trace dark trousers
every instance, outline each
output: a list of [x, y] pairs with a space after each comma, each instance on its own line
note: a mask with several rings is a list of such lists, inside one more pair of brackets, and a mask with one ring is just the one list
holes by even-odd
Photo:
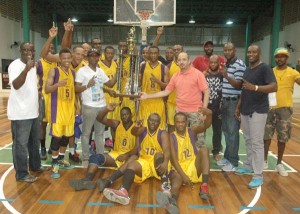
[[221, 115], [216, 113], [213, 113], [212, 118], [212, 127], [213, 131], [212, 140], [213, 149], [212, 151], [213, 155], [215, 155], [219, 153], [222, 149], [221, 141], [222, 139], [222, 122]]

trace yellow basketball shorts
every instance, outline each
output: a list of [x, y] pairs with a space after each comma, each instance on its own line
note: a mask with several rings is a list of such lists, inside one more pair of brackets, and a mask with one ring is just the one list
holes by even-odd
[[74, 135], [74, 123], [71, 125], [61, 125], [56, 123], [52, 123], [51, 126], [51, 130], [50, 132], [52, 136], [56, 137], [60, 137], [64, 136], [66, 137], [70, 137]]

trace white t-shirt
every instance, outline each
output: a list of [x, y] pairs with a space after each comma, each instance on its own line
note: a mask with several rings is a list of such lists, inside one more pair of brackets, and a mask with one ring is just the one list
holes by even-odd
[[92, 107], [102, 107], [106, 106], [106, 102], [103, 90], [103, 84], [109, 81], [109, 79], [101, 68], [97, 67], [96, 68], [96, 72], [92, 70], [89, 66], [85, 66], [81, 68], [80, 68], [76, 74], [75, 82], [80, 83], [83, 85], [87, 85], [91, 78], [94, 78], [95, 82], [96, 82], [94, 86], [89, 88], [88, 88], [81, 93], [81, 96], [82, 104], [85, 105]]
[[12, 62], [8, 68], [9, 79], [9, 83], [11, 87], [11, 89], [8, 101], [7, 114], [9, 120], [20, 120], [33, 119], [38, 117], [39, 113], [38, 108], [39, 108], [38, 99], [38, 81], [36, 67], [31, 68], [31, 69], [27, 74], [26, 79], [24, 83], [18, 90], [14, 89], [12, 82], [19, 76], [26, 66], [20, 59], [17, 59]]

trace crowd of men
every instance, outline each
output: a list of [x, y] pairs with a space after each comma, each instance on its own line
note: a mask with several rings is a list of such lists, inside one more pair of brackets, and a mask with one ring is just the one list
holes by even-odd
[[[58, 54], [54, 54], [52, 42], [58, 32], [54, 24], [49, 31], [49, 36], [41, 52], [41, 59], [36, 63], [34, 59], [35, 52], [33, 43], [28, 42], [22, 43], [20, 47], [21, 57], [13, 62], [8, 68], [11, 91], [8, 103], [8, 117], [11, 121], [13, 144], [13, 159], [17, 181], [34, 182], [37, 178], [28, 172], [28, 162], [30, 170], [41, 172], [48, 169], [41, 165], [41, 159], [46, 160], [46, 125], [50, 124], [52, 168], [51, 178], [58, 179], [61, 175], [59, 169], [72, 169], [72, 164], [64, 158], [69, 145], [69, 160], [76, 162], [80, 161], [76, 148], [74, 133], [76, 120], [76, 116], [81, 115], [83, 121], [81, 138], [82, 152], [82, 166], [88, 169], [83, 179], [70, 179], [70, 186], [76, 190], [91, 189], [98, 187], [107, 199], [125, 205], [130, 203], [129, 190], [133, 182], [140, 183], [152, 176], [162, 181], [162, 189], [156, 193], [157, 202], [171, 213], [178, 213], [177, 201], [181, 185], [201, 182], [199, 193], [200, 199], [209, 200], [209, 157], [208, 144], [212, 144], [213, 160], [226, 172], [232, 171], [238, 174], [249, 174], [253, 176], [248, 185], [251, 190], [263, 185], [263, 169], [267, 167], [268, 150], [273, 136], [276, 129], [278, 144], [278, 161], [276, 168], [281, 176], [289, 175], [281, 163], [286, 143], [291, 138], [292, 94], [294, 83], [300, 84], [300, 73], [287, 66], [289, 52], [283, 48], [277, 48], [274, 54], [276, 65], [273, 69], [261, 61], [261, 48], [257, 45], [253, 44], [248, 47], [247, 54], [249, 66], [236, 56], [236, 47], [230, 42], [223, 45], [224, 57], [213, 54], [214, 43], [210, 40], [204, 43], [204, 55], [196, 57], [192, 63], [188, 54], [180, 43], [166, 49], [166, 60], [163, 60], [158, 47], [159, 39], [163, 32], [163, 28], [158, 28], [155, 45], [144, 47], [142, 51], [142, 60], [138, 74], [141, 92], [138, 99], [133, 99], [128, 96], [117, 97], [117, 94], [126, 93], [125, 88], [130, 81], [131, 57], [126, 40], [119, 42], [118, 49], [122, 56], [114, 60], [115, 52], [113, 46], [107, 46], [102, 53], [101, 39], [97, 38], [92, 40], [91, 46], [86, 43], [81, 46], [75, 46], [71, 52], [73, 25], [69, 19], [64, 25], [65, 30], [62, 42], [62, 48]], [[110, 153], [104, 154], [104, 126], [111, 127], [114, 145]], [[100, 178], [93, 182], [94, 175], [99, 166], [117, 167], [116, 171], [107, 178]], [[242, 126], [247, 156], [242, 167], [238, 167], [240, 138], [239, 131]], [[95, 136], [96, 152], [91, 155], [89, 151], [89, 145], [93, 131]], [[277, 104], [270, 107], [268, 93], [276, 92]], [[205, 130], [212, 125], [213, 139], [205, 139]], [[123, 177], [122, 184], [117, 190], [111, 187], [119, 177]], [[223, 158], [222, 136], [222, 132], [225, 137], [225, 148]], [[117, 91], [117, 81], [121, 81], [121, 90]]]

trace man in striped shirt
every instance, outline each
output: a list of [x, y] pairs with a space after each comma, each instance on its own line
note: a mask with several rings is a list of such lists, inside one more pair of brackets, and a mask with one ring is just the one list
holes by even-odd
[[217, 165], [222, 166], [222, 171], [234, 171], [238, 164], [239, 158], [238, 154], [239, 146], [239, 134], [240, 122], [239, 118], [235, 118], [235, 111], [241, 92], [242, 81], [244, 72], [246, 68], [244, 62], [236, 57], [235, 52], [236, 52], [234, 44], [229, 42], [224, 45], [224, 55], [227, 60], [226, 64], [222, 66], [224, 67], [220, 71], [223, 75], [222, 100], [222, 130], [224, 134], [225, 138], [226, 146], [223, 159], [217, 161]]

